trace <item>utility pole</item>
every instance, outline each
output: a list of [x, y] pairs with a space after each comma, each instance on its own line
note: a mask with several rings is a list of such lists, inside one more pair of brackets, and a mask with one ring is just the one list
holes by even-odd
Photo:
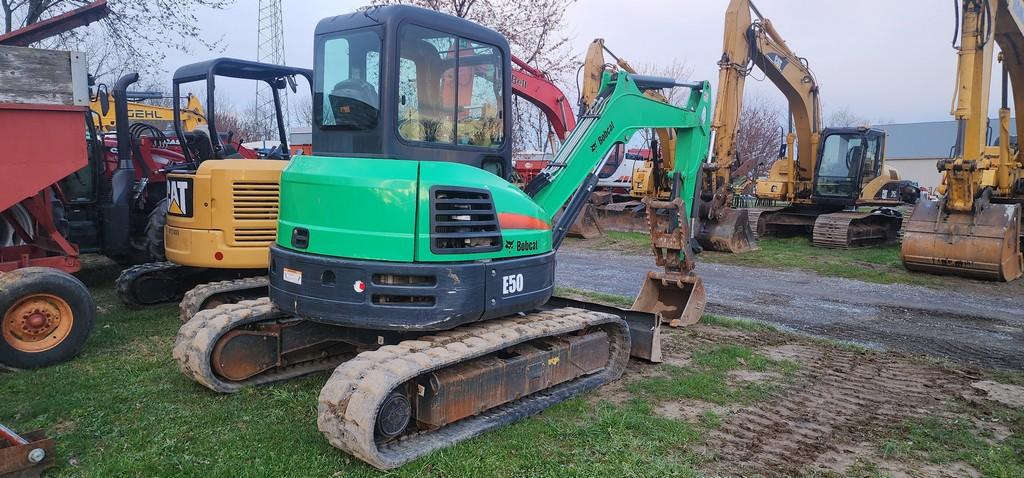
[[[258, 48], [257, 53], [257, 61], [265, 63], [284, 65], [285, 61], [283, 22], [282, 9], [282, 0], [259, 0]], [[262, 82], [257, 86], [256, 105], [256, 110], [261, 139], [276, 138], [275, 132], [276, 118], [273, 94], [269, 86]], [[288, 118], [287, 95], [286, 90], [281, 90], [281, 105], [284, 117]]]

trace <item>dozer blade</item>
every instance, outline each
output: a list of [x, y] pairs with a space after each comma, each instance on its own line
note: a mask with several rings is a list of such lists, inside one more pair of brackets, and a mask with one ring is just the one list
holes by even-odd
[[595, 211], [595, 207], [591, 204], [587, 203], [575, 221], [569, 228], [568, 235], [572, 237], [576, 237], [586, 239], [592, 239], [603, 236], [603, 232], [599, 224]]
[[735, 209], [729, 208], [722, 211], [720, 218], [716, 219], [709, 219], [700, 223], [695, 237], [702, 247], [707, 250], [736, 253], [746, 252], [758, 249], [752, 228], [749, 222], [748, 211], [744, 209]]
[[612, 314], [621, 317], [628, 324], [631, 345], [630, 356], [656, 363], [664, 361], [661, 346], [661, 318], [657, 315], [636, 310], [626, 310], [603, 304], [564, 297], [552, 296], [543, 307], [545, 309], [570, 307]]
[[702, 279], [693, 273], [685, 274], [670, 272], [649, 271], [639, 294], [631, 308], [632, 310], [650, 313], [660, 317], [661, 321], [675, 327], [695, 324], [700, 320], [706, 305], [706, 294]]
[[1022, 272], [1022, 259], [1020, 246], [1021, 224], [1020, 205], [988, 204], [975, 214], [960, 212], [942, 211], [937, 201], [922, 201], [915, 208], [912, 216], [906, 226], [901, 251], [902, 261], [908, 270], [973, 277], [991, 280], [1010, 281], [1020, 277]]

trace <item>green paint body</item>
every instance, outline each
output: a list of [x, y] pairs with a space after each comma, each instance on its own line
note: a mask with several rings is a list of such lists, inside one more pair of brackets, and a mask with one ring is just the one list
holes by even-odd
[[278, 246], [293, 249], [291, 239], [293, 228], [300, 227], [310, 230], [309, 246], [301, 251], [322, 255], [354, 259], [399, 262], [441, 262], [491, 260], [548, 253], [552, 247], [551, 229], [520, 229], [501, 227], [503, 245], [511, 241], [536, 242], [537, 247], [522, 251], [513, 246], [489, 253], [435, 254], [430, 249], [430, 189], [434, 186], [480, 188], [490, 191], [497, 213], [537, 219], [550, 226], [559, 211], [592, 171], [598, 166], [616, 144], [626, 142], [637, 130], [647, 128], [672, 128], [678, 137], [675, 169], [664, 174], [679, 173], [683, 180], [682, 196], [690, 216], [698, 172], [708, 153], [710, 134], [710, 88], [707, 82], [693, 89], [684, 108], [673, 106], [645, 97], [627, 73], [606, 74], [603, 81], [604, 95], [572, 132], [549, 167], [551, 182], [531, 198], [514, 185], [484, 170], [458, 163], [393, 159], [296, 156], [282, 174], [278, 240]]

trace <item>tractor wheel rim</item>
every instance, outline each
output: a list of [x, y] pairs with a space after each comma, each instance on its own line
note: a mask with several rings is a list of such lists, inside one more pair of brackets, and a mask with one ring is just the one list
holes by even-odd
[[70, 305], [62, 298], [49, 294], [34, 294], [22, 298], [6, 311], [1, 325], [3, 338], [10, 346], [19, 351], [29, 353], [37, 353], [44, 352], [60, 345], [70, 334], [74, 320]]

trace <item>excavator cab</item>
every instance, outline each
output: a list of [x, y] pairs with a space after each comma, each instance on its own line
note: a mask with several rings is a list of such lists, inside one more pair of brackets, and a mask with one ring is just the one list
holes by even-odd
[[842, 128], [840, 129], [826, 129], [822, 136], [819, 159], [815, 176], [812, 196], [815, 202], [825, 205], [832, 205], [848, 207], [856, 205], [864, 186], [879, 175], [884, 150], [885, 134], [882, 130], [863, 128]]
[[[415, 159], [466, 164], [486, 170], [504, 179], [509, 179], [513, 171], [511, 159], [511, 122], [507, 120], [507, 112], [511, 111], [511, 53], [504, 39], [479, 25], [454, 21], [451, 17], [427, 15], [404, 9], [376, 9], [373, 14], [356, 13], [321, 21], [316, 30], [315, 59], [313, 154], [320, 156]], [[381, 72], [395, 71], [395, 78], [390, 81]], [[393, 38], [395, 43], [386, 44], [382, 38]]]

